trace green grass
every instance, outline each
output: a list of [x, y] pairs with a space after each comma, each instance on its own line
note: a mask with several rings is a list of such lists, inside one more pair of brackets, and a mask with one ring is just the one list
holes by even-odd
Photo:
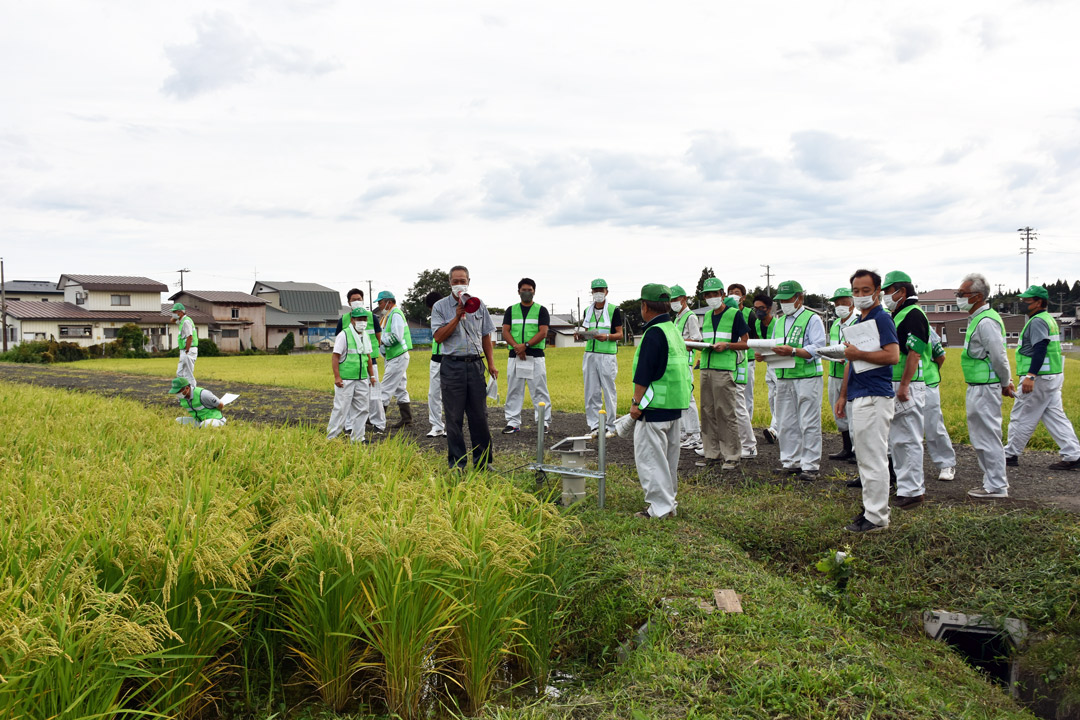
[[[250, 356], [199, 358], [196, 378], [209, 384], [235, 382], [274, 385], [332, 392], [332, 376], [329, 353], [287, 356]], [[579, 413], [584, 411], [581, 367], [583, 350], [575, 347], [547, 350], [548, 383], [554, 410]], [[942, 405], [947, 429], [954, 441], [964, 443], [968, 441], [964, 408], [966, 387], [961, 374], [959, 360], [960, 349], [949, 349], [941, 386]], [[176, 361], [172, 359], [130, 360], [126, 358], [74, 362], [70, 367], [148, 375], [160, 377], [163, 385], [175, 375]], [[1066, 357], [1066, 384], [1063, 391], [1065, 411], [1080, 433], [1080, 358]], [[408, 371], [410, 396], [417, 401], [427, 400], [429, 356], [425, 350], [414, 350]], [[633, 348], [624, 348], [619, 351], [619, 372], [617, 383], [619, 414], [628, 413], [631, 396]], [[755, 374], [755, 426], [768, 425], [769, 417], [764, 368], [760, 366]], [[1051, 450], [1056, 447], [1045, 428], [1040, 424], [1029, 443], [1031, 449]], [[836, 432], [826, 390], [823, 394], [823, 431]], [[506, 388], [505, 379], [506, 351], [496, 352], [497, 368], [500, 372], [500, 397], [505, 398]], [[1003, 411], [1006, 423], [1013, 401], [1005, 398]]]

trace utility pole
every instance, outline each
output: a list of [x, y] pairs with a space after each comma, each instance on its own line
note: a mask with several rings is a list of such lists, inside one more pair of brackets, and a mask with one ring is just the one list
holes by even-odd
[[2, 257], [0, 257], [0, 317], [2, 317], [3, 342], [2, 340], [3, 353], [8, 351], [8, 334], [6, 318], [6, 292], [4, 276], [4, 262]]
[[577, 318], [576, 323], [581, 323], [582, 319], [581, 304], [580, 294], [577, 298]]
[[184, 274], [191, 272], [190, 269], [185, 268], [177, 271], [180, 275], [180, 286], [181, 292], [184, 292]]
[[1003, 283], [998, 283], [997, 286], [998, 290], [998, 294], [999, 296], [1003, 294]]
[[368, 297], [369, 305], [369, 311], [373, 312], [373, 300], [372, 279], [365, 280], [369, 287]]
[[1030, 227], [1018, 228], [1018, 232], [1022, 233], [1022, 238], [1025, 244], [1019, 253], [1025, 255], [1025, 289], [1030, 286], [1029, 274], [1030, 268], [1030, 254], [1035, 251], [1031, 247], [1031, 241], [1036, 239], [1037, 235], [1034, 229]]
[[770, 273], [771, 266], [767, 264], [760, 266], [765, 268], [765, 273], [761, 274], [766, 278], [766, 294], [771, 296], [771, 271]]

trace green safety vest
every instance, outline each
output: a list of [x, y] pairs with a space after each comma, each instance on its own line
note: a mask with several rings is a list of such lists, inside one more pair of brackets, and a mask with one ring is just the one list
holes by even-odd
[[[800, 312], [797, 314], [789, 336], [783, 335], [786, 322], [786, 318], [775, 318], [770, 326], [770, 339], [777, 339], [794, 348], [802, 348], [805, 332], [813, 313], [805, 308], [800, 308]], [[806, 359], [796, 356], [796, 367], [788, 369], [776, 369], [775, 372], [778, 379], [792, 379], [812, 377], [821, 377], [823, 373], [821, 358]]]
[[[684, 336], [686, 324], [693, 312], [688, 309], [685, 313], [681, 313], [674, 321], [677, 330], [681, 336]], [[688, 349], [688, 364], [693, 367], [695, 360], [695, 351]]]
[[974, 317], [969, 324], [965, 335], [964, 348], [961, 355], [961, 366], [964, 378], [967, 383], [974, 385], [999, 383], [1002, 381], [997, 376], [990, 362], [989, 355], [982, 359], [977, 359], [970, 356], [967, 349], [970, 338], [978, 324], [985, 319], [989, 319], [996, 323], [1000, 330], [1003, 342], [1005, 338], [1005, 331], [1004, 324], [999, 314], [994, 309], [987, 309]]
[[404, 336], [393, 344], [385, 346], [385, 356], [387, 360], [393, 359], [404, 354], [413, 348], [410, 329], [401, 309], [396, 306], [387, 314], [386, 330], [390, 329], [394, 315], [398, 315], [402, 318], [404, 329]]
[[926, 386], [931, 388], [936, 387], [940, 384], [941, 378], [939, 365], [933, 360], [945, 354], [944, 349], [939, 342], [933, 342], [931, 352], [931, 362], [927, 363], [923, 368], [923, 380]]
[[[613, 332], [612, 327], [613, 311], [610, 304], [605, 302], [601, 317], [597, 317], [595, 305], [591, 305], [586, 313], [584, 326], [586, 330], [594, 330], [608, 335]], [[593, 339], [586, 342], [586, 352], [592, 352], [604, 354], [617, 354], [617, 342], [612, 340], [600, 341]]]
[[[729, 312], [730, 308], [725, 308], [719, 315], [714, 329], [713, 315], [714, 310], [710, 309], [703, 317], [702, 330], [703, 341], [710, 344], [721, 342], [734, 342], [738, 339], [733, 337], [733, 331], [734, 319], [738, 312]], [[739, 364], [737, 351], [729, 349], [721, 352], [710, 349], [702, 349], [701, 364], [702, 369], [721, 370], [736, 372]]]
[[433, 340], [432, 341], [431, 350], [431, 354], [433, 358], [441, 357], [441, 344]]
[[223, 416], [220, 410], [215, 407], [207, 407], [202, 404], [202, 395], [203, 389], [195, 386], [192, 390], [192, 396], [190, 400], [186, 399], [181, 396], [179, 400], [181, 407], [185, 410], [198, 422], [213, 419], [221, 419]]
[[346, 335], [347, 345], [345, 356], [339, 359], [339, 374], [343, 380], [368, 379], [366, 356], [362, 351], [362, 340], [350, 324], [344, 327], [343, 331]]
[[[370, 343], [373, 353], [378, 346], [378, 338], [375, 331], [375, 322], [373, 314], [364, 308], [365, 314], [365, 319], [367, 323], [367, 333]], [[351, 324], [351, 313], [346, 313], [342, 315], [341, 321], [343, 330]]]
[[1025, 375], [1029, 373], [1031, 365], [1031, 357], [1021, 353], [1021, 348], [1023, 344], [1023, 338], [1031, 322], [1036, 319], [1042, 320], [1047, 324], [1049, 333], [1049, 343], [1044, 361], [1037, 374], [1042, 375], [1063, 374], [1063, 361], [1059, 327], [1047, 311], [1043, 311], [1030, 318], [1026, 323], [1021, 333], [1021, 340], [1016, 351], [1016, 359], [1019, 375]]
[[[193, 348], [198, 348], [199, 342], [197, 331], [193, 320], [187, 314], [180, 320], [180, 331], [182, 334], [185, 323], [190, 328], [192, 341], [191, 346]], [[181, 343], [181, 349], [183, 349], [183, 343]]]
[[[651, 383], [646, 390], [639, 405], [641, 409], [651, 408], [656, 409], [674, 409], [683, 410], [689, 408], [691, 382], [689, 365], [687, 361], [687, 349], [673, 322], [667, 321], [648, 327], [645, 333], [655, 329], [665, 334], [668, 346], [668, 356], [665, 371], [661, 378]], [[643, 342], [638, 344], [633, 360], [632, 374], [636, 373], [639, 356]]]
[[[934, 365], [932, 358], [932, 347], [930, 343], [924, 343], [910, 333], [905, 347], [901, 347], [900, 359], [893, 367], [893, 382], [901, 382], [909, 351], [914, 350], [920, 357], [919, 366], [911, 382], [924, 382], [924, 374], [928, 365]], [[897, 328], [910, 312], [916, 311], [925, 316], [924, 311], [916, 303], [903, 308], [894, 318], [894, 323]]]
[[[539, 323], [540, 305], [534, 302], [529, 308], [527, 312], [523, 314], [523, 307], [521, 303], [516, 304], [511, 307], [511, 338], [522, 344], [526, 344], [539, 330]], [[532, 348], [542, 349], [546, 348], [546, 336]]]
[[[846, 324], [844, 320], [837, 318], [830, 327], [829, 334], [830, 345], [834, 345], [842, 343], [842, 331]], [[846, 367], [846, 361], [830, 361], [829, 378], [843, 379]]]

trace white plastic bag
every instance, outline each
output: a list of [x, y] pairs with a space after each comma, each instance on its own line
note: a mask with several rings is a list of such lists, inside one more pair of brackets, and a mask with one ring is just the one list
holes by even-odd
[[489, 377], [486, 394], [488, 398], [493, 400], [498, 404], [499, 398], [498, 384], [495, 377]]

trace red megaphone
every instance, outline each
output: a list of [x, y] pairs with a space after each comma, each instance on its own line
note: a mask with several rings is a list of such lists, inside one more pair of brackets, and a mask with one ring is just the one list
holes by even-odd
[[476, 312], [481, 307], [481, 302], [479, 298], [474, 296], [469, 295], [466, 293], [462, 293], [459, 297], [459, 304], [463, 305], [466, 312], [471, 314]]

